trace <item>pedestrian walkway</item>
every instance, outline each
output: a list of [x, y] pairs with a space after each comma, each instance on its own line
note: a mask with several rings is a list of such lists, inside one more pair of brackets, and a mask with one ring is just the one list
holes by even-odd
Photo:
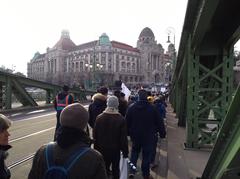
[[167, 136], [168, 150], [167, 149], [168, 156], [168, 171], [167, 178], [170, 179], [196, 179], [196, 177], [201, 177], [203, 171], [210, 155], [210, 150], [186, 150], [184, 147], [184, 143], [186, 139], [186, 129], [177, 125], [179, 119], [175, 118], [175, 113], [173, 113], [173, 109], [171, 108], [170, 104], [168, 104], [167, 115], [167, 132], [168, 138]]

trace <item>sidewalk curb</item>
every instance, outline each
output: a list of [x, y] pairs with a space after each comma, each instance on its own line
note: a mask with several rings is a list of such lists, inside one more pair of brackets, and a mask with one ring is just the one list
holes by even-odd
[[53, 104], [48, 104], [46, 105], [41, 106], [37, 106], [31, 107], [33, 106], [27, 107], [21, 107], [10, 109], [4, 110], [0, 110], [0, 113], [5, 114], [7, 114], [17, 112], [22, 112], [35, 109], [40, 109], [53, 108]]

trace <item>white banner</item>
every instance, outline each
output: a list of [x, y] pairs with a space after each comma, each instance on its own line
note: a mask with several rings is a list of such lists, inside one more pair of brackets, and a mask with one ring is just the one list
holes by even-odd
[[129, 96], [130, 96], [131, 92], [124, 83], [122, 83], [121, 88], [122, 88], [121, 93], [122, 91], [125, 95], [125, 100], [129, 101], [128, 100]]

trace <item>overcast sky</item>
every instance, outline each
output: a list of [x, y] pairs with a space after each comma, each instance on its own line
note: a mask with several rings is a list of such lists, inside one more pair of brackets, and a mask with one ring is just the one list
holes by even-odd
[[[45, 53], [47, 47], [53, 47], [60, 38], [61, 32], [64, 29], [69, 30], [71, 39], [77, 45], [98, 39], [101, 34], [105, 32], [109, 36], [110, 40], [114, 40], [128, 44], [135, 47], [140, 33], [143, 28], [147, 27], [151, 28], [158, 43], [166, 47], [167, 36], [166, 29], [172, 26], [175, 30], [176, 44], [177, 50], [182, 29], [187, 4], [187, 0], [5, 0], [0, 2], [0, 20], [1, 24], [0, 33], [0, 45], [1, 55], [0, 66], [3, 65], [8, 68], [12, 68], [25, 74], [27, 71], [27, 64], [38, 50], [41, 54]], [[171, 39], [173, 42], [173, 33]]]

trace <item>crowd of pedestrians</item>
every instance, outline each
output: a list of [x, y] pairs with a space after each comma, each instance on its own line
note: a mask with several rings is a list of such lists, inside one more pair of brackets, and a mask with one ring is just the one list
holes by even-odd
[[[120, 174], [119, 163], [121, 158], [129, 158], [132, 166], [136, 166], [140, 152], [142, 155], [141, 172], [144, 179], [153, 179], [149, 171], [158, 165], [155, 161], [157, 144], [159, 138], [165, 138], [166, 134], [164, 119], [166, 116], [166, 103], [163, 96], [153, 96], [144, 89], [140, 89], [137, 94], [129, 96], [128, 100], [125, 99], [125, 94], [119, 90], [115, 90], [113, 95], [108, 95], [108, 88], [102, 87], [97, 90], [97, 93], [92, 96], [92, 101], [87, 111], [79, 102], [74, 102], [74, 97], [69, 92], [68, 86], [64, 86], [63, 91], [58, 94], [54, 101], [54, 105], [56, 112], [56, 128], [53, 141], [40, 147], [35, 154], [28, 178], [29, 179], [61, 179], [65, 178], [74, 179], [106, 179], [111, 176], [114, 179], [120, 179]], [[4, 115], [0, 115], [0, 179], [10, 179], [10, 173], [5, 164], [5, 160], [7, 156], [7, 150], [11, 148], [7, 141], [9, 136], [8, 129], [11, 124], [10, 120]], [[133, 179], [136, 172], [136, 167], [130, 167], [129, 177]], [[131, 142], [130, 153], [128, 142]]]

